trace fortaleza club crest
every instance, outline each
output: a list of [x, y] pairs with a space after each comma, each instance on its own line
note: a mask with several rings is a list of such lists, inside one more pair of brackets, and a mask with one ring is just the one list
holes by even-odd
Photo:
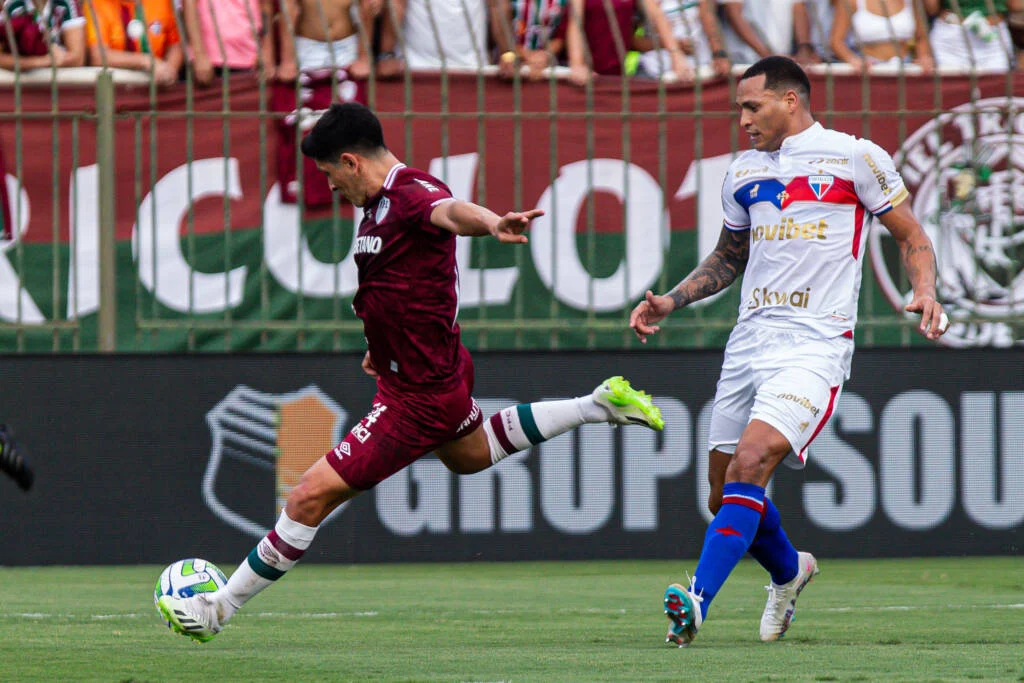
[[[952, 322], [941, 343], [958, 347], [1015, 345], [1024, 338], [1024, 325], [1011, 320], [1024, 314], [1024, 98], [998, 97], [966, 103], [940, 115], [911, 134], [893, 158], [913, 196], [913, 209], [935, 246], [938, 265], [938, 295]], [[894, 308], [901, 313], [912, 294], [902, 269], [897, 246], [887, 231], [876, 221], [870, 235], [872, 265], [881, 288]]]
[[834, 176], [830, 175], [813, 175], [808, 178], [808, 185], [814, 193], [818, 200], [821, 200], [823, 196], [827, 193], [834, 183]]
[[[348, 417], [346, 412], [314, 384], [288, 394], [268, 394], [240, 384], [207, 413], [206, 420], [211, 432], [212, 446], [202, 486], [202, 495], [209, 508], [226, 523], [256, 538], [261, 538], [272, 529], [290, 492], [306, 469], [340, 441]], [[343, 510], [343, 504], [324, 521], [329, 521]]]

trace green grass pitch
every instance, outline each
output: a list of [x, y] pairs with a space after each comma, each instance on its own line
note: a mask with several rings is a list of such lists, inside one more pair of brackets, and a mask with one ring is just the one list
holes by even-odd
[[[151, 593], [160, 568], [154, 566], [0, 568], [0, 680], [176, 680], [444, 680], [448, 681], [653, 680], [691, 681], [704, 680], [1024, 680], [1024, 557], [854, 561], [820, 559], [822, 572], [801, 596], [796, 621], [783, 641], [769, 645], [758, 642], [758, 624], [765, 597], [763, 571], [750, 561], [743, 561], [722, 591], [694, 645], [685, 650], [665, 646], [661, 597], [667, 582], [680, 580], [693, 561], [433, 564], [357, 566], [300, 565], [276, 585], [250, 602], [214, 641], [203, 646], [171, 633], [158, 619]], [[229, 573], [233, 565], [217, 557]]]

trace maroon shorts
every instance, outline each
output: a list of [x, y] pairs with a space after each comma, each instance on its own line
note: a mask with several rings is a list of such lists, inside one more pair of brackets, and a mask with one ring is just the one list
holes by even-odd
[[468, 352], [462, 351], [461, 382], [447, 392], [409, 392], [379, 386], [369, 413], [353, 427], [340, 444], [326, 454], [326, 459], [348, 485], [356, 490], [367, 490], [444, 444], [467, 435], [482, 424], [481, 410], [472, 397], [474, 378], [473, 365]]

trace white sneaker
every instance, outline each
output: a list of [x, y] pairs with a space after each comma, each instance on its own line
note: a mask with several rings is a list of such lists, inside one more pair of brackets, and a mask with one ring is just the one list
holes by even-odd
[[608, 421], [614, 424], [639, 424], [660, 432], [664, 425], [660, 409], [655, 405], [649, 395], [631, 387], [629, 382], [619, 375], [607, 379], [592, 392], [593, 400], [605, 409], [609, 415]]
[[187, 636], [199, 642], [208, 642], [221, 631], [216, 605], [203, 593], [190, 598], [181, 598], [165, 595], [160, 597], [157, 603], [157, 607], [165, 619], [169, 628], [182, 635]]
[[774, 641], [780, 639], [788, 629], [795, 613], [795, 605], [797, 598], [806, 585], [820, 572], [817, 562], [812, 554], [805, 552], [798, 552], [798, 575], [785, 585], [778, 585], [773, 582], [766, 588], [769, 594], [760, 624], [760, 640], [767, 642]]

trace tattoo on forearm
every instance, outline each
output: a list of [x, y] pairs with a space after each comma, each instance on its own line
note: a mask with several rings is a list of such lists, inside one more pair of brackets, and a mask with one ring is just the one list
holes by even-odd
[[902, 259], [907, 272], [907, 277], [916, 292], [921, 285], [934, 288], [935, 284], [936, 270], [936, 260], [932, 245], [928, 240], [923, 243], [911, 244], [907, 242], [900, 244]]
[[749, 256], [749, 231], [736, 232], [723, 228], [719, 241], [714, 251], [692, 272], [668, 294], [672, 298], [676, 309], [707, 297], [729, 286], [745, 269]]

